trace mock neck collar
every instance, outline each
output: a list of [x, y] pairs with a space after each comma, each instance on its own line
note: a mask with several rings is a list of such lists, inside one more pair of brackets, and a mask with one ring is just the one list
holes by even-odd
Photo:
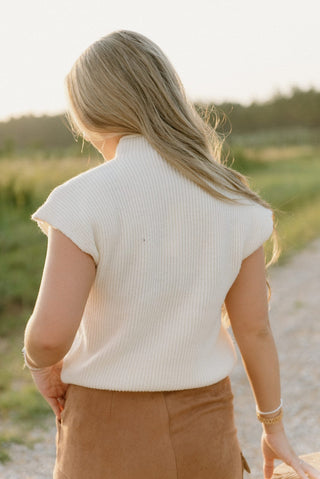
[[143, 144], [147, 143], [147, 141], [145, 137], [141, 134], [128, 134], [130, 135], [125, 135], [121, 137], [118, 143], [115, 154], [115, 155], [113, 159], [121, 158], [119, 157], [125, 156], [129, 153], [133, 153], [137, 148], [139, 149], [142, 145], [141, 146], [142, 142]]
[[141, 137], [144, 135], [140, 134], [129, 134], [122, 136], [120, 139], [119, 143], [132, 138], [137, 137]]

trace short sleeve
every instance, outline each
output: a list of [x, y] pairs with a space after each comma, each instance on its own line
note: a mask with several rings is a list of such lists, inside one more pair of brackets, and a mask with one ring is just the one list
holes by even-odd
[[246, 226], [245, 237], [243, 248], [243, 252], [242, 259], [244, 259], [250, 255], [260, 247], [271, 235], [273, 231], [273, 212], [272, 210], [261, 205], [257, 203], [255, 205], [249, 206], [248, 211], [248, 221], [245, 222]]
[[84, 186], [74, 181], [70, 180], [69, 181], [55, 188], [50, 194], [45, 202], [31, 215], [31, 219], [37, 222], [41, 230], [48, 236], [49, 225], [59, 230], [70, 239], [83, 251], [93, 257], [96, 265], [99, 263], [99, 254], [95, 238], [94, 217], [94, 212]]

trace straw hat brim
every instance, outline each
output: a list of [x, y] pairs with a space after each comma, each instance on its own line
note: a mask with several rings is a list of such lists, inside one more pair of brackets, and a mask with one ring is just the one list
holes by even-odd
[[[289, 466], [283, 463], [276, 467], [273, 474], [272, 479], [299, 479], [299, 477], [293, 469]], [[320, 471], [320, 452], [316, 452], [308, 454], [299, 456], [300, 460], [301, 459]]]

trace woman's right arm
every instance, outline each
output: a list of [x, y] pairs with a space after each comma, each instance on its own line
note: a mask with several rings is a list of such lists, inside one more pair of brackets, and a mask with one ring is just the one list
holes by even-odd
[[[239, 274], [230, 289], [225, 299], [225, 305], [229, 316], [232, 329], [240, 351], [245, 369], [256, 401], [257, 406], [260, 411], [272, 411], [280, 405], [280, 377], [278, 356], [269, 321], [264, 251], [262, 245], [249, 256], [243, 260]], [[302, 479], [320, 479], [320, 473], [306, 463], [300, 462], [299, 458], [292, 449], [287, 439], [282, 421], [281, 420], [275, 424], [269, 425], [263, 424], [261, 443], [264, 461], [264, 478], [268, 479], [272, 477], [274, 466], [274, 459], [279, 459], [292, 467]]]

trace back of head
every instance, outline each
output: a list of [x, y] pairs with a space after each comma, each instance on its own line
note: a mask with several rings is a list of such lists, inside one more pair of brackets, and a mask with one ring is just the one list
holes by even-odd
[[119, 30], [106, 35], [89, 46], [75, 62], [66, 78], [67, 93], [69, 101], [69, 119], [75, 131], [90, 139], [102, 140], [105, 136], [124, 134], [142, 134], [149, 142], [169, 163], [212, 195], [228, 201], [222, 194], [212, 188], [208, 181], [227, 190], [235, 191], [238, 185], [239, 191], [257, 199], [254, 193], [244, 187], [246, 182], [244, 177], [221, 164], [221, 150], [222, 142], [215, 129], [205, 123], [187, 97], [178, 74], [162, 50], [152, 41], [142, 34], [126, 30]]
[[75, 63], [66, 78], [66, 83], [70, 106], [73, 125], [78, 132], [86, 133], [91, 136], [97, 134], [103, 135], [107, 132], [124, 133], [138, 133], [149, 137], [155, 130], [158, 135], [172, 135], [172, 141], [182, 128], [181, 120], [186, 123], [185, 127], [193, 128], [188, 122], [188, 117], [193, 110], [190, 106], [186, 97], [183, 86], [175, 70], [166, 56], [156, 44], [142, 34], [126, 30], [120, 30], [105, 36], [95, 42], [86, 49]]
[[[247, 178], [242, 174], [226, 166], [221, 160], [221, 151], [223, 139], [216, 131], [218, 120], [213, 128], [200, 117], [195, 107], [188, 99], [178, 75], [171, 63], [159, 46], [142, 34], [127, 30], [119, 30], [106, 35], [89, 46], [75, 62], [66, 78], [66, 88], [69, 101], [69, 120], [76, 133], [81, 134], [89, 139], [101, 140], [105, 137], [123, 134], [142, 134], [155, 150], [174, 168], [212, 196], [221, 200], [234, 203], [240, 195], [271, 209], [270, 205], [255, 192], [250, 189]], [[276, 261], [280, 253], [276, 230], [274, 227], [273, 242], [273, 256], [268, 266]], [[227, 192], [240, 193], [236, 197]], [[217, 121], [219, 116], [213, 108]]]

